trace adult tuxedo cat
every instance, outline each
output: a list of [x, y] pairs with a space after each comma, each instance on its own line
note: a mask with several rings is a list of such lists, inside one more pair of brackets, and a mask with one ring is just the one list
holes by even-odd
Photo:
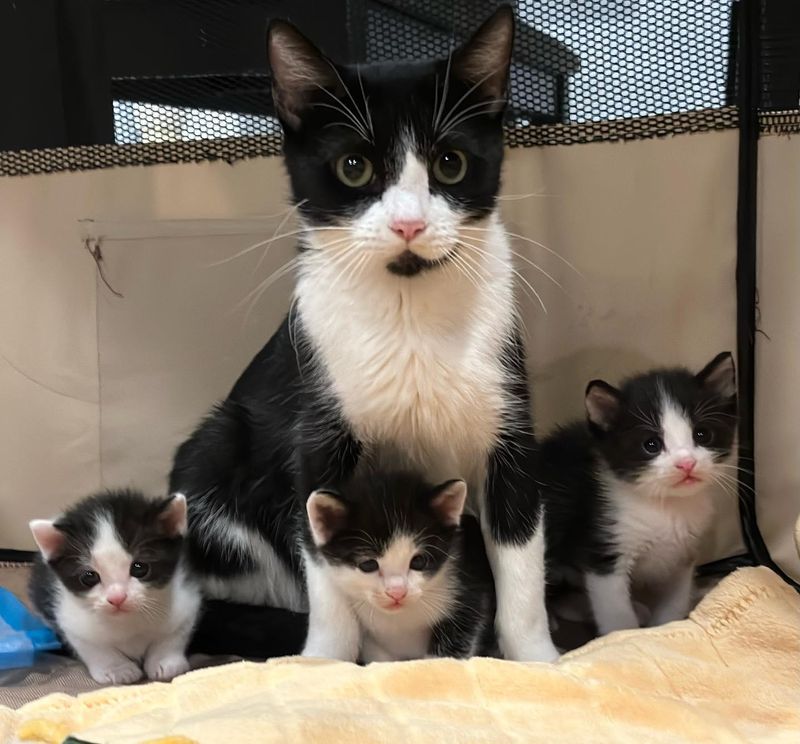
[[502, 651], [509, 659], [555, 659], [545, 614], [543, 529], [533, 463], [535, 446], [523, 349], [516, 324], [511, 253], [496, 207], [503, 153], [502, 113], [513, 38], [513, 11], [504, 7], [487, 20], [470, 41], [443, 60], [358, 67], [336, 66], [288, 23], [274, 22], [268, 42], [275, 105], [285, 134], [285, 159], [302, 231], [295, 301], [290, 315], [241, 376], [229, 396], [178, 450], [170, 485], [189, 499], [191, 557], [213, 597], [302, 609], [307, 591], [310, 616], [305, 655], [356, 659], [359, 627], [350, 606], [329, 584], [317, 557], [303, 544], [297, 524], [305, 515], [302, 501], [315, 490], [334, 490], [365, 460], [382, 468], [412, 468], [434, 483], [460, 476], [476, 500], [498, 593], [496, 624]]

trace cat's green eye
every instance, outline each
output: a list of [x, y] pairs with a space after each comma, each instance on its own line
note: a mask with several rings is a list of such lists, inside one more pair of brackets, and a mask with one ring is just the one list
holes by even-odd
[[347, 186], [353, 188], [359, 188], [365, 186], [371, 182], [374, 172], [373, 166], [369, 159], [361, 155], [351, 153], [339, 157], [335, 164], [335, 172], [338, 179]]
[[378, 570], [379, 566], [378, 562], [374, 559], [370, 559], [360, 562], [358, 565], [359, 570], [365, 573], [372, 573]]
[[411, 570], [420, 571], [424, 570], [428, 563], [427, 557], [422, 554], [417, 554], [412, 558], [410, 562], [410, 566]]
[[467, 159], [464, 153], [459, 150], [451, 150], [444, 152], [437, 156], [432, 166], [433, 174], [437, 181], [445, 185], [454, 185], [462, 181], [466, 174], [467, 170]]
[[79, 580], [82, 585], [87, 588], [91, 588], [97, 585], [100, 581], [100, 577], [98, 573], [94, 571], [90, 570], [86, 570], [80, 575]]

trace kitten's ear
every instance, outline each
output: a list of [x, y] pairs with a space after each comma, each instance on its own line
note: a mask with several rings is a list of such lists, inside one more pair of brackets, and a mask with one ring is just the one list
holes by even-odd
[[52, 520], [40, 520], [29, 521], [29, 527], [34, 539], [44, 559], [48, 561], [52, 559], [62, 549], [66, 539], [65, 534], [57, 528]]
[[320, 87], [335, 90], [341, 89], [341, 81], [332, 63], [303, 35], [290, 23], [280, 20], [275, 20], [270, 25], [267, 36], [268, 58], [271, 73], [273, 99], [278, 115], [285, 124], [293, 129], [299, 128], [302, 113]]
[[170, 537], [179, 537], [185, 535], [188, 527], [187, 504], [185, 496], [181, 493], [175, 493], [170, 500], [165, 503], [159, 516], [159, 523], [166, 534]]
[[467, 492], [467, 484], [462, 480], [451, 480], [435, 488], [430, 503], [430, 507], [443, 525], [455, 527], [459, 526], [466, 500]]
[[452, 72], [458, 78], [475, 86], [479, 97], [495, 101], [487, 110], [494, 112], [502, 110], [505, 104], [505, 96], [508, 79], [514, 35], [514, 13], [512, 7], [507, 5], [498, 9], [475, 33], [472, 38], [455, 52], [452, 59]]
[[588, 421], [603, 431], [608, 431], [611, 427], [619, 412], [621, 403], [621, 396], [618, 390], [602, 380], [592, 380], [587, 387], [585, 395], [585, 405]]
[[735, 366], [732, 354], [728, 352], [721, 352], [696, 375], [696, 380], [706, 389], [724, 398], [730, 398], [736, 396], [736, 383]]
[[319, 490], [312, 492], [306, 503], [306, 507], [311, 532], [315, 545], [320, 547], [328, 543], [346, 525], [347, 517], [347, 506], [336, 494], [326, 491]]

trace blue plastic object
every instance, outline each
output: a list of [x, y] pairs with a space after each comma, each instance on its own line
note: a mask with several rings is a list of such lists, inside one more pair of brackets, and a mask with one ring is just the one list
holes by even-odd
[[7, 669], [32, 666], [38, 652], [61, 649], [61, 644], [54, 632], [39, 618], [31, 613], [9, 590], [0, 587], [0, 669]]

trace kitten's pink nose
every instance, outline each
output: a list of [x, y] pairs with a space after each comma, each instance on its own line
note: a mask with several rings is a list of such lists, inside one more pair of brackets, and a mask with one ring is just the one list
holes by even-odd
[[691, 474], [697, 463], [696, 459], [691, 457], [687, 457], [676, 461], [675, 466], [687, 474]]
[[390, 225], [390, 229], [396, 234], [408, 241], [410, 241], [419, 234], [426, 228], [426, 222], [423, 220], [393, 220]]
[[397, 602], [398, 602], [405, 598], [407, 594], [407, 588], [404, 586], [394, 586], [386, 589], [385, 592], [390, 598]]
[[123, 590], [110, 590], [106, 596], [108, 603], [115, 607], [120, 608], [125, 602], [127, 598], [127, 593]]

